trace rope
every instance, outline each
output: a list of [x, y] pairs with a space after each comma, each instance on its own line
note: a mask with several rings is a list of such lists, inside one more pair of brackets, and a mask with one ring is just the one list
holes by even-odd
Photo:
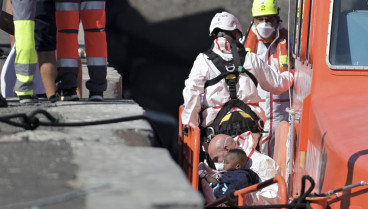
[[[116, 118], [96, 121], [80, 122], [63, 123], [59, 123], [59, 119], [53, 116], [45, 110], [39, 109], [32, 112], [28, 115], [24, 114], [25, 113], [9, 115], [0, 117], [0, 121], [10, 125], [23, 128], [27, 130], [35, 130], [38, 126], [59, 127], [78, 127], [82, 126], [101, 125], [106, 124], [123, 122], [137, 120], [146, 120], [150, 125], [153, 130], [155, 138], [157, 139], [160, 147], [165, 147], [165, 144], [162, 139], [158, 133], [157, 129], [152, 121], [147, 116], [141, 115], [132, 116]], [[37, 117], [38, 114], [43, 114], [49, 122], [40, 121]], [[21, 121], [16, 122], [12, 120], [17, 118]]]
[[333, 190], [331, 190], [323, 194], [324, 195], [328, 196], [329, 195], [342, 191], [349, 189], [354, 188], [358, 186], [368, 185], [368, 183], [365, 181], [363, 180], [359, 182], [354, 184], [349, 185]]
[[292, 156], [294, 144], [293, 146], [294, 134], [294, 111], [292, 107], [292, 97], [291, 93], [290, 76], [290, 58], [291, 52], [290, 52], [292, 47], [290, 46], [291, 42], [290, 33], [290, 27], [291, 11], [290, 13], [291, 7], [291, 0], [289, 0], [288, 5], [288, 56], [288, 73], [289, 71], [288, 77], [289, 77], [288, 81], [288, 85], [289, 91], [288, 90], [289, 98], [289, 108], [286, 108], [286, 110], [289, 114], [289, 120], [290, 124], [288, 138], [288, 144], [289, 146], [287, 152], [287, 157], [286, 162], [287, 168], [286, 173], [287, 183], [289, 190], [288, 192], [290, 195], [291, 191], [291, 186], [290, 188], [291, 182], [290, 184], [291, 178], [292, 173], [293, 155]]

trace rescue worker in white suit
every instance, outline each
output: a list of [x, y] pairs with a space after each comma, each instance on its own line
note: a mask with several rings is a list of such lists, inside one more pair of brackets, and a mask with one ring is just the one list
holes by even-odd
[[[206, 82], [219, 76], [221, 73], [205, 53], [201, 53], [197, 56], [188, 78], [185, 82], [185, 87], [183, 91], [184, 103], [184, 109], [182, 113], [182, 124], [185, 126], [197, 127], [200, 125], [203, 130], [213, 122], [223, 106], [232, 100], [230, 95], [232, 92], [224, 78], [214, 84], [206, 87]], [[288, 89], [289, 77], [293, 83], [293, 75], [288, 72], [277, 73], [273, 70], [253, 53], [246, 53], [246, 55], [241, 57], [243, 60], [242, 68], [249, 71], [245, 73], [239, 73], [238, 80], [236, 84], [236, 99], [246, 104], [250, 107], [251, 112], [262, 121], [265, 121], [265, 115], [263, 110], [258, 104], [261, 100], [256, 87], [256, 81], [264, 89], [275, 94], [280, 94], [284, 92]], [[209, 51], [224, 60], [229, 61], [233, 60], [233, 52], [229, 37], [236, 41], [239, 51], [241, 51], [242, 44], [238, 40], [242, 35], [242, 28], [237, 18], [233, 15], [226, 12], [222, 12], [215, 15], [211, 22], [209, 30], [210, 36], [214, 37], [213, 47]], [[244, 132], [233, 134], [226, 134], [245, 141], [251, 138], [258, 140], [260, 136], [260, 130], [257, 134], [253, 131], [242, 131]], [[199, 114], [203, 108], [201, 125]], [[229, 111], [235, 111], [240, 112], [239, 108], [233, 108]]]
[[[258, 57], [271, 66], [276, 73], [282, 73], [288, 70], [289, 65], [288, 52], [288, 31], [284, 28], [279, 16], [279, 4], [277, 0], [254, 0], [252, 10], [253, 24], [248, 33], [245, 45], [246, 51], [256, 53]], [[267, 120], [265, 121], [264, 130], [260, 144], [260, 149], [262, 153], [273, 157], [275, 140], [275, 130], [278, 124], [282, 121], [287, 121], [289, 115], [285, 110], [289, 105], [289, 92], [287, 91], [279, 95], [269, 91], [261, 86], [258, 86], [258, 91], [261, 98], [260, 107], [265, 110]]]

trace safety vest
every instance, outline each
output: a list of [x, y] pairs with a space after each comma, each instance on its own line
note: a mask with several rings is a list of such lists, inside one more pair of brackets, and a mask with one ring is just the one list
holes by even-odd
[[[273, 57], [278, 59], [280, 72], [283, 72], [288, 70], [288, 62], [289, 64], [288, 57], [288, 51], [287, 44], [288, 31], [283, 28], [279, 30], [279, 37], [274, 44], [276, 44], [276, 53], [273, 54]], [[257, 53], [258, 46], [260, 41], [264, 41], [261, 38], [260, 40], [251, 28], [248, 35], [247, 40], [244, 46], [246, 51], [249, 52]]]

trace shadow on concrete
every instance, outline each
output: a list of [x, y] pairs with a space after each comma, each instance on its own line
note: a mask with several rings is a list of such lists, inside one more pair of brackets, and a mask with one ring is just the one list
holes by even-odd
[[[0, 208], [37, 208], [39, 207], [31, 207], [36, 205], [45, 209], [50, 208], [56, 209], [69, 208], [86, 208], [86, 201], [84, 196], [72, 194], [76, 190], [71, 182], [75, 181], [77, 177], [76, 175], [78, 168], [73, 162], [74, 155], [70, 144], [66, 141], [59, 141], [35, 142], [25, 141], [23, 142], [9, 142], [11, 143], [2, 142], [0, 148], [0, 165], [2, 169], [0, 171], [1, 186], [0, 195]], [[72, 195], [62, 195], [68, 193]]]
[[131, 7], [127, 0], [110, 0], [106, 2], [106, 21], [109, 64], [115, 67], [123, 77], [123, 92], [124, 98], [129, 98], [134, 100], [151, 113], [148, 114], [157, 124], [159, 131], [166, 142], [167, 147], [176, 159], [176, 151], [178, 107], [183, 103], [182, 91], [184, 87], [184, 81], [188, 76], [196, 56], [210, 47], [212, 41], [208, 34], [208, 30], [211, 19], [216, 13], [225, 10], [220, 8], [205, 12], [179, 18], [156, 23], [149, 23], [138, 11]]

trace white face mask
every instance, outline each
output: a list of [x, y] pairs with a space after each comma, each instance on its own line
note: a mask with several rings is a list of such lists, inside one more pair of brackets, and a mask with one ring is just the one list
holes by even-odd
[[216, 170], [221, 171], [224, 169], [224, 162], [218, 162], [216, 163], [215, 161], [214, 165], [215, 163]]
[[256, 27], [258, 34], [264, 39], [269, 39], [272, 35], [275, 30], [275, 28], [265, 22], [261, 22], [263, 23], [259, 23]]

